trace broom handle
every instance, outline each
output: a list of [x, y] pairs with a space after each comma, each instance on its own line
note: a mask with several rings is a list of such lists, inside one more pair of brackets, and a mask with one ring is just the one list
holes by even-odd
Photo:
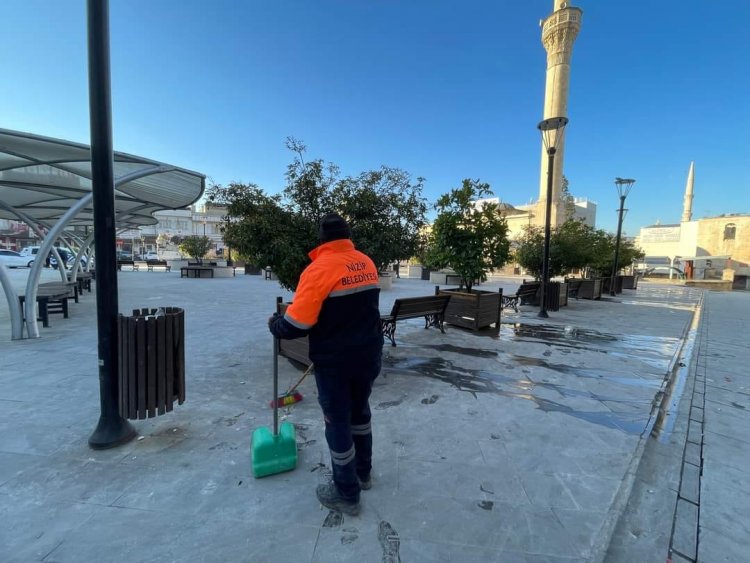
[[274, 420], [273, 426], [274, 436], [278, 435], [278, 403], [277, 399], [278, 395], [278, 363], [279, 341], [278, 337], [274, 337], [273, 350], [273, 386]]
[[289, 395], [293, 393], [297, 388], [304, 380], [309, 373], [313, 370], [314, 366], [313, 364], [310, 364], [301, 377], [287, 392], [286, 394]]

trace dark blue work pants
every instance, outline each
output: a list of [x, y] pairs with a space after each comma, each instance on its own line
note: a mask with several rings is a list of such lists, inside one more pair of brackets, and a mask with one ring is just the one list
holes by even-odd
[[360, 488], [357, 477], [368, 478], [370, 474], [372, 454], [371, 411], [368, 402], [373, 383], [381, 370], [381, 359], [379, 355], [373, 360], [354, 359], [338, 366], [315, 366], [315, 377], [318, 390], [318, 399], [324, 415], [326, 440], [330, 449], [334, 482], [342, 496], [353, 501], [359, 501]]

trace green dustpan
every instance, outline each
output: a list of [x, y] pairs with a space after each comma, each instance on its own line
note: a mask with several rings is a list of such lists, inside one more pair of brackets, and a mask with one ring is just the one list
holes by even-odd
[[274, 420], [273, 431], [266, 427], [257, 428], [252, 435], [252, 467], [254, 477], [259, 478], [291, 470], [296, 467], [297, 459], [295, 428], [290, 422], [283, 422], [279, 429], [278, 416], [278, 407], [276, 399], [278, 395], [278, 360], [279, 344], [278, 339], [274, 337], [273, 363], [274, 411]]

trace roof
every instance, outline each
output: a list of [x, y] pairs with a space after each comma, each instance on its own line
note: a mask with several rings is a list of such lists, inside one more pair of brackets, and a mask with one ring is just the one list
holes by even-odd
[[[88, 145], [0, 128], [0, 218], [19, 219], [6, 205], [37, 221], [51, 224], [55, 222], [79, 200], [91, 192], [91, 151]], [[205, 187], [205, 176], [199, 173], [145, 158], [114, 151], [115, 207], [117, 228], [153, 224], [157, 222], [152, 216], [155, 211], [185, 207], [200, 199]], [[93, 204], [85, 207], [69, 225], [93, 225]]]

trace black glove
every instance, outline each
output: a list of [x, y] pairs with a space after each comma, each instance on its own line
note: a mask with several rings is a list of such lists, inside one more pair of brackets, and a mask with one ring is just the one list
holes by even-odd
[[275, 312], [268, 320], [268, 324], [269, 330], [272, 330], [273, 325], [274, 325], [278, 318], [282, 317], [281, 316], [278, 312]]

